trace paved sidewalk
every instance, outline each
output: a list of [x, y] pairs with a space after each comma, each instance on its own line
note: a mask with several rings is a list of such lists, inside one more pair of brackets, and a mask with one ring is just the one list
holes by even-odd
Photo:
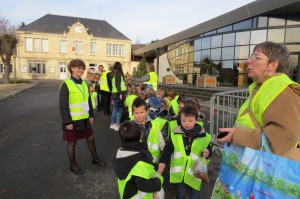
[[33, 82], [29, 83], [25, 83], [7, 84], [0, 84], [0, 103], [4, 101], [8, 100], [12, 98], [18, 94], [26, 91], [29, 90], [39, 84], [37, 83], [39, 82]]

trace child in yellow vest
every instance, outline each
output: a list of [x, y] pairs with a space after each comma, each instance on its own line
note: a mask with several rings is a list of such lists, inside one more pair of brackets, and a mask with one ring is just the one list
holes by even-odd
[[122, 148], [119, 149], [117, 153], [116, 158], [114, 161], [114, 170], [118, 178], [118, 186], [120, 198], [154, 198], [155, 193], [161, 190], [163, 181], [163, 177], [158, 173], [156, 172], [157, 166], [153, 164], [151, 155], [147, 148], [146, 143], [140, 141], [141, 135], [141, 131], [138, 124], [132, 121], [127, 121], [122, 123], [119, 129], [119, 135], [121, 139], [122, 143]]
[[128, 95], [125, 100], [125, 109], [126, 107], [128, 111], [128, 115], [129, 119], [133, 119], [132, 106], [134, 99], [138, 97], [139, 93], [138, 89], [134, 87], [130, 89]]
[[151, 119], [149, 116], [149, 107], [145, 100], [142, 100], [144, 99], [137, 97], [133, 102], [132, 108], [133, 112], [134, 118], [133, 120], [139, 125], [142, 132], [142, 136], [141, 141], [147, 143], [148, 149], [152, 155], [153, 157], [153, 161], [157, 163], [161, 153], [165, 145], [165, 142], [162, 133], [161, 133], [159, 124]]
[[96, 109], [98, 104], [97, 100], [98, 94], [95, 90], [95, 89], [94, 85], [90, 85], [89, 88], [89, 92], [91, 97], [92, 105], [94, 112]]
[[159, 162], [159, 169], [160, 173], [164, 169], [166, 165], [171, 159], [170, 170], [170, 182], [174, 184], [176, 188], [176, 198], [181, 199], [185, 199], [186, 191], [190, 199], [199, 199], [200, 197], [201, 180], [195, 177], [195, 168], [196, 160], [204, 157], [209, 163], [209, 158], [211, 155], [212, 151], [209, 145], [211, 138], [210, 134], [205, 133], [205, 130], [197, 123], [198, 119], [198, 113], [196, 109], [190, 106], [188, 106], [181, 109], [179, 113], [179, 118], [181, 125], [172, 130], [169, 140], [164, 148], [162, 155]]

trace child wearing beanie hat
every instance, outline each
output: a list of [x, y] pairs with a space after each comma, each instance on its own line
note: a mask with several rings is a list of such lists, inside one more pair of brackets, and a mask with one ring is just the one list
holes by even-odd
[[150, 98], [146, 101], [148, 106], [149, 113], [149, 117], [152, 119], [155, 119], [158, 114], [160, 113], [161, 109], [161, 104], [160, 100], [156, 97], [152, 97]]

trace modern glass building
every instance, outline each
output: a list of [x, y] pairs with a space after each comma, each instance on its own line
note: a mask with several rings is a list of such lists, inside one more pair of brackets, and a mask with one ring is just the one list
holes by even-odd
[[300, 82], [300, 1], [290, 0], [260, 0], [249, 4], [230, 12], [176, 34], [134, 51], [135, 54], [143, 54], [154, 59], [161, 80], [162, 76], [171, 74], [164, 71], [168, 68], [171, 68], [173, 75], [177, 77], [177, 81], [189, 84], [194, 84], [197, 75], [209, 74], [217, 77], [218, 86], [236, 86], [241, 87], [246, 86], [250, 83], [246, 72], [248, 56], [252, 54], [253, 49], [256, 44], [266, 41], [270, 41], [278, 43], [285, 44], [291, 53], [289, 69], [287, 72], [293, 80]]

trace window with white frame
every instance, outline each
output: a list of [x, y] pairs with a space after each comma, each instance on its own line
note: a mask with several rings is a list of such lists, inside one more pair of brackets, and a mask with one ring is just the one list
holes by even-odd
[[109, 56], [125, 56], [125, 46], [123, 45], [117, 44], [113, 44], [107, 43], [106, 46], [106, 55]]
[[44, 62], [30, 62], [28, 63], [29, 65], [29, 73], [45, 74], [46, 74], [46, 63]]
[[33, 41], [33, 51], [36, 52], [40, 52], [41, 50], [41, 39], [37, 38], [34, 38]]
[[108, 43], [106, 45], [106, 55], [112, 55], [112, 44]]
[[119, 45], [119, 55], [121, 56], [125, 56], [125, 46], [123, 45]]
[[113, 55], [116, 56], [118, 55], [118, 45], [117, 44], [113, 44]]
[[25, 38], [25, 50], [28, 51], [33, 51], [33, 39], [31, 38]]
[[49, 52], [48, 39], [42, 39], [42, 52]]
[[67, 44], [66, 40], [60, 40], [60, 53], [66, 53], [67, 51]]
[[49, 50], [48, 43], [48, 39], [35, 38], [31, 38], [27, 37], [26, 39], [25, 37], [25, 50], [29, 52], [48, 52]]
[[82, 41], [75, 41], [75, 50], [76, 54], [82, 54]]
[[90, 54], [92, 55], [96, 55], [96, 42], [91, 42], [90, 45]]

